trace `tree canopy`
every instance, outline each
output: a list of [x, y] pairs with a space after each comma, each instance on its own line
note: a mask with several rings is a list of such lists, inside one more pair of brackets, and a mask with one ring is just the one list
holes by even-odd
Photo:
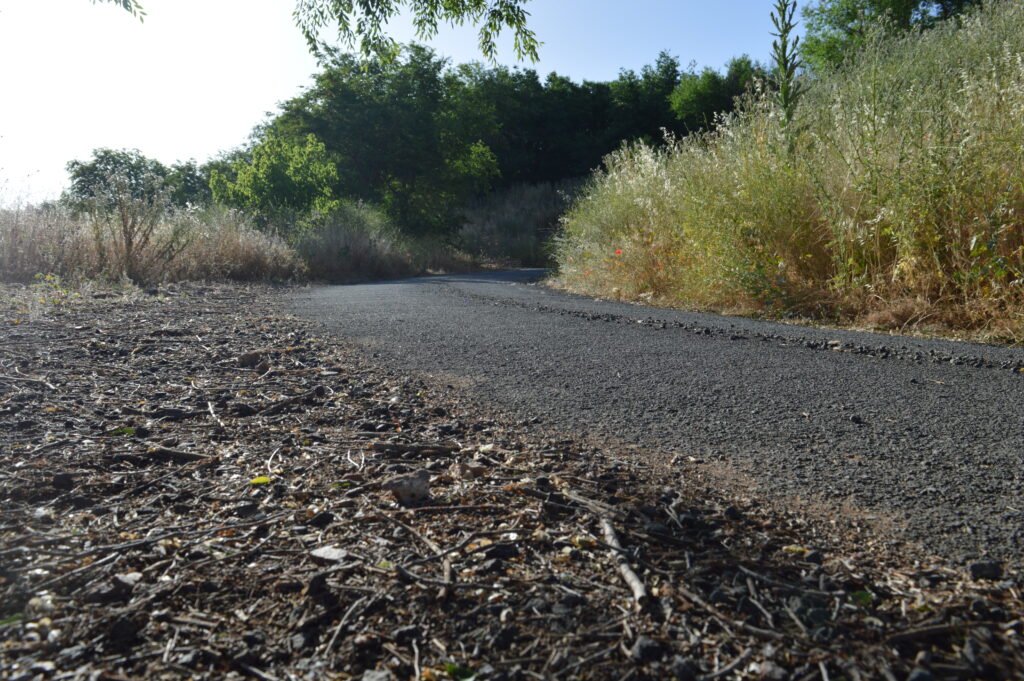
[[915, 28], [929, 28], [939, 21], [958, 15], [970, 7], [980, 5], [983, 0], [820, 0], [815, 4], [806, 6], [803, 11], [807, 29], [802, 52], [804, 58], [811, 67], [819, 69], [840, 64], [848, 55], [862, 47], [871, 26], [883, 22], [891, 31], [903, 31]]
[[[342, 45], [360, 50], [364, 55], [396, 56], [400, 47], [386, 32], [386, 24], [405, 10], [411, 12], [418, 39], [426, 40], [436, 35], [441, 25], [463, 25], [468, 23], [478, 27], [479, 47], [486, 58], [493, 61], [496, 51], [496, 39], [506, 28], [513, 32], [515, 55], [520, 59], [538, 60], [539, 43], [535, 34], [527, 25], [528, 13], [524, 7], [529, 0], [296, 0], [293, 16], [313, 52], [320, 55], [330, 55], [335, 51], [322, 37], [325, 32], [335, 31]], [[144, 14], [140, 0], [90, 0], [94, 3], [110, 2], [141, 18]]]

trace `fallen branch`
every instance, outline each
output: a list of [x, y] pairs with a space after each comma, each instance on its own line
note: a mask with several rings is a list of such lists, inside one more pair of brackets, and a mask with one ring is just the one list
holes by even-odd
[[5, 380], [15, 382], [20, 382], [33, 383], [43, 385], [52, 390], [58, 390], [55, 386], [44, 380], [27, 377], [19, 377], [3, 375], [0, 375], [0, 380]]
[[618, 571], [631, 590], [637, 607], [641, 607], [647, 603], [649, 597], [642, 581], [636, 574], [629, 565], [621, 545], [610, 520], [602, 515], [599, 520], [605, 542], [614, 549], [612, 553]]

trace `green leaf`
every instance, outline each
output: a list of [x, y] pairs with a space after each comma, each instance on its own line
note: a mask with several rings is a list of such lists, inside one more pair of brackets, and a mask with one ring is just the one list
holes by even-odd
[[4, 627], [21, 622], [25, 619], [25, 615], [22, 613], [18, 613], [11, 616], [4, 618], [0, 619], [0, 627]]
[[259, 476], [250, 480], [250, 484], [255, 485], [263, 485], [267, 484], [271, 482], [271, 478], [267, 476]]
[[858, 591], [850, 594], [849, 596], [851, 601], [856, 605], [863, 608], [867, 608], [873, 604], [875, 597], [871, 592], [865, 591]]
[[135, 428], [126, 426], [115, 429], [111, 433], [111, 435], [118, 436], [131, 436], [135, 435]]
[[475, 673], [471, 670], [453, 663], [447, 663], [445, 666], [445, 670], [452, 679], [459, 681], [466, 681], [475, 677]]

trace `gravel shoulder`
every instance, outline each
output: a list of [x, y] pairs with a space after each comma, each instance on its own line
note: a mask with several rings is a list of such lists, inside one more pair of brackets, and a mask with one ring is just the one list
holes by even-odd
[[597, 446], [585, 432], [570, 436], [489, 414], [472, 393], [388, 364], [313, 324], [280, 312], [294, 292], [219, 286], [175, 286], [143, 294], [102, 293], [35, 304], [39, 291], [4, 287], [0, 308], [0, 679], [495, 679], [797, 679], [862, 678], [1015, 679], [1024, 672], [1024, 607], [1018, 570], [986, 559], [958, 569], [879, 535], [857, 515], [826, 518], [766, 502], [759, 494], [724, 489], [710, 466], [685, 458], [674, 463], [615, 446]]

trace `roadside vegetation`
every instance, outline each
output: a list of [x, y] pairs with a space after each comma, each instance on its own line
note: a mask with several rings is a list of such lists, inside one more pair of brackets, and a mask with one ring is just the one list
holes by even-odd
[[1024, 147], [1024, 10], [1019, 3], [962, 1], [822, 0], [804, 8], [805, 41], [794, 41], [795, 2], [777, 0], [777, 48], [770, 66], [740, 55], [720, 70], [683, 66], [667, 51], [638, 72], [624, 70], [611, 82], [594, 82], [476, 63], [455, 65], [421, 44], [355, 55], [319, 46], [322, 68], [306, 89], [255, 128], [248, 143], [208, 161], [164, 165], [135, 151], [103, 149], [68, 164], [70, 186], [58, 202], [0, 211], [0, 279], [19, 282], [50, 273], [65, 280], [99, 278], [147, 283], [183, 279], [348, 281], [470, 269], [485, 263], [556, 267], [561, 285], [580, 292], [678, 306], [806, 317], [892, 328], [937, 324], [1019, 338], [1024, 318]]
[[806, 315], [892, 327], [933, 322], [957, 328], [980, 328], [1019, 339], [1024, 318], [1024, 146], [1024, 5], [993, 1], [982, 10], [930, 28], [899, 30], [883, 22], [864, 27], [858, 38], [861, 48], [798, 82], [803, 91], [789, 124], [778, 94], [765, 89], [748, 93], [735, 113], [720, 117], [715, 129], [658, 144], [632, 143], [608, 156], [566, 218], [556, 251], [562, 281], [574, 291], [658, 300], [667, 304]]

